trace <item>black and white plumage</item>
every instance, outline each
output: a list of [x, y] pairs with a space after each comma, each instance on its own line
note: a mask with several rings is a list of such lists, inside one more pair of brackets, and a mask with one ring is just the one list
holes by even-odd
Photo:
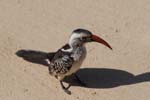
[[59, 80], [61, 84], [63, 89], [68, 93], [67, 88], [64, 87], [62, 82], [65, 77], [75, 73], [75, 72], [79, 70], [80, 67], [86, 56], [86, 51], [85, 44], [89, 42], [98, 42], [103, 44], [111, 49], [112, 49], [110, 45], [105, 41], [99, 37], [95, 35], [93, 35], [90, 31], [83, 29], [77, 29], [73, 31], [69, 39], [68, 43], [58, 50], [58, 51], [50, 53], [46, 53], [37, 51], [27, 50], [19, 50], [17, 53], [17, 55], [24, 58], [25, 59], [30, 58], [35, 59], [39, 59], [47, 61], [49, 67], [49, 71], [50, 75], [54, 76]]
[[[85, 47], [76, 47], [76, 49], [74, 49], [71, 51], [66, 51], [72, 48], [70, 47], [69, 46], [69, 44], [66, 44], [65, 46], [58, 50], [51, 61], [48, 61], [49, 65], [50, 63], [49, 68], [49, 70], [50, 74], [56, 77], [60, 80], [61, 80], [66, 76], [67, 76], [76, 72], [82, 63], [82, 62], [84, 59], [86, 55], [86, 51]], [[67, 46], [69, 47], [70, 48], [66, 49], [64, 48]]]

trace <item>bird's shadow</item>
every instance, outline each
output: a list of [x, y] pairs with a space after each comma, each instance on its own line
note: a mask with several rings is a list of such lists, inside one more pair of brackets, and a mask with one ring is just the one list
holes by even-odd
[[[138, 75], [133, 75], [133, 74], [123, 70], [114, 69], [104, 68], [82, 68], [84, 69], [80, 69], [77, 73], [78, 76], [82, 82], [83, 82], [87, 85], [84, 87], [91, 88], [112, 88], [120, 86], [128, 85], [144, 82], [149, 82], [150, 80], [150, 72], [143, 73]], [[74, 76], [69, 76], [64, 79], [65, 82], [69, 83], [73, 86], [82, 86], [76, 82], [78, 81], [75, 81], [75, 77], [74, 80], [72, 77]]]
[[22, 58], [25, 60], [32, 63], [42, 65], [46, 67], [48, 67], [48, 65], [49, 65], [45, 59], [38, 59], [26, 58]]
[[[80, 79], [81, 80], [85, 83], [87, 88], [112, 88], [125, 85], [129, 85], [143, 82], [149, 82], [150, 80], [150, 72], [143, 73], [138, 75], [135, 75], [129, 72], [122, 70], [117, 69], [101, 68], [96, 68], [90, 67], [92, 68], [83, 68], [81, 69], [76, 73]], [[22, 58], [25, 60], [32, 63], [43, 65], [46, 67], [48, 67], [48, 63], [45, 60], [41, 59], [36, 59]], [[72, 85], [73, 86], [81, 86], [80, 83], [79, 85], [75, 79], [75, 77], [73, 78], [72, 79], [73, 75], [70, 76], [66, 77], [64, 80], [64, 82], [66, 82]]]

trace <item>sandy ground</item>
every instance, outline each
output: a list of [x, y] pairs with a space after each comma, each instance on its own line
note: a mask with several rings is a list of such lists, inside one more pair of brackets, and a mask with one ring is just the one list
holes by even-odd
[[[150, 0], [0, 0], [0, 53], [0, 100], [150, 100], [150, 62], [149, 64], [150, 56]], [[102, 37], [112, 45], [114, 51], [112, 51], [105, 47], [96, 43], [87, 44], [88, 54], [82, 68], [78, 73], [79, 76], [89, 87], [71, 86], [69, 90], [73, 92], [71, 96], [63, 92], [59, 83], [56, 79], [49, 76], [47, 67], [37, 64], [30, 63], [18, 58], [15, 54], [16, 51], [20, 49], [30, 49], [50, 52], [55, 51], [67, 42], [70, 34], [75, 28], [85, 28]]]

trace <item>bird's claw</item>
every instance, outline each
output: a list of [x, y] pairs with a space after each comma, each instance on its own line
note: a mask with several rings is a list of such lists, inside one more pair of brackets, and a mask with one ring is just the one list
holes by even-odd
[[69, 86], [67, 87], [64, 86], [62, 81], [60, 81], [61, 86], [64, 91], [65, 92], [70, 95], [71, 95], [71, 91], [68, 90], [71, 85], [69, 83]]
[[70, 95], [71, 95], [71, 91], [70, 91], [67, 89], [63, 89], [64, 91], [65, 92]]

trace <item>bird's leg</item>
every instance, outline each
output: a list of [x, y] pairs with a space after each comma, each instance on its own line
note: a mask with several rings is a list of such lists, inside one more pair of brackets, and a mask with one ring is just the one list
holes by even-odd
[[61, 79], [60, 83], [62, 88], [66, 93], [70, 95], [71, 93], [72, 92], [68, 90], [71, 85], [69, 84], [68, 88], [67, 86], [66, 88], [63, 84], [63, 81]]
[[80, 80], [80, 78], [76, 75], [78, 74], [74, 74], [77, 80], [82, 86], [86, 86], [86, 84]]

